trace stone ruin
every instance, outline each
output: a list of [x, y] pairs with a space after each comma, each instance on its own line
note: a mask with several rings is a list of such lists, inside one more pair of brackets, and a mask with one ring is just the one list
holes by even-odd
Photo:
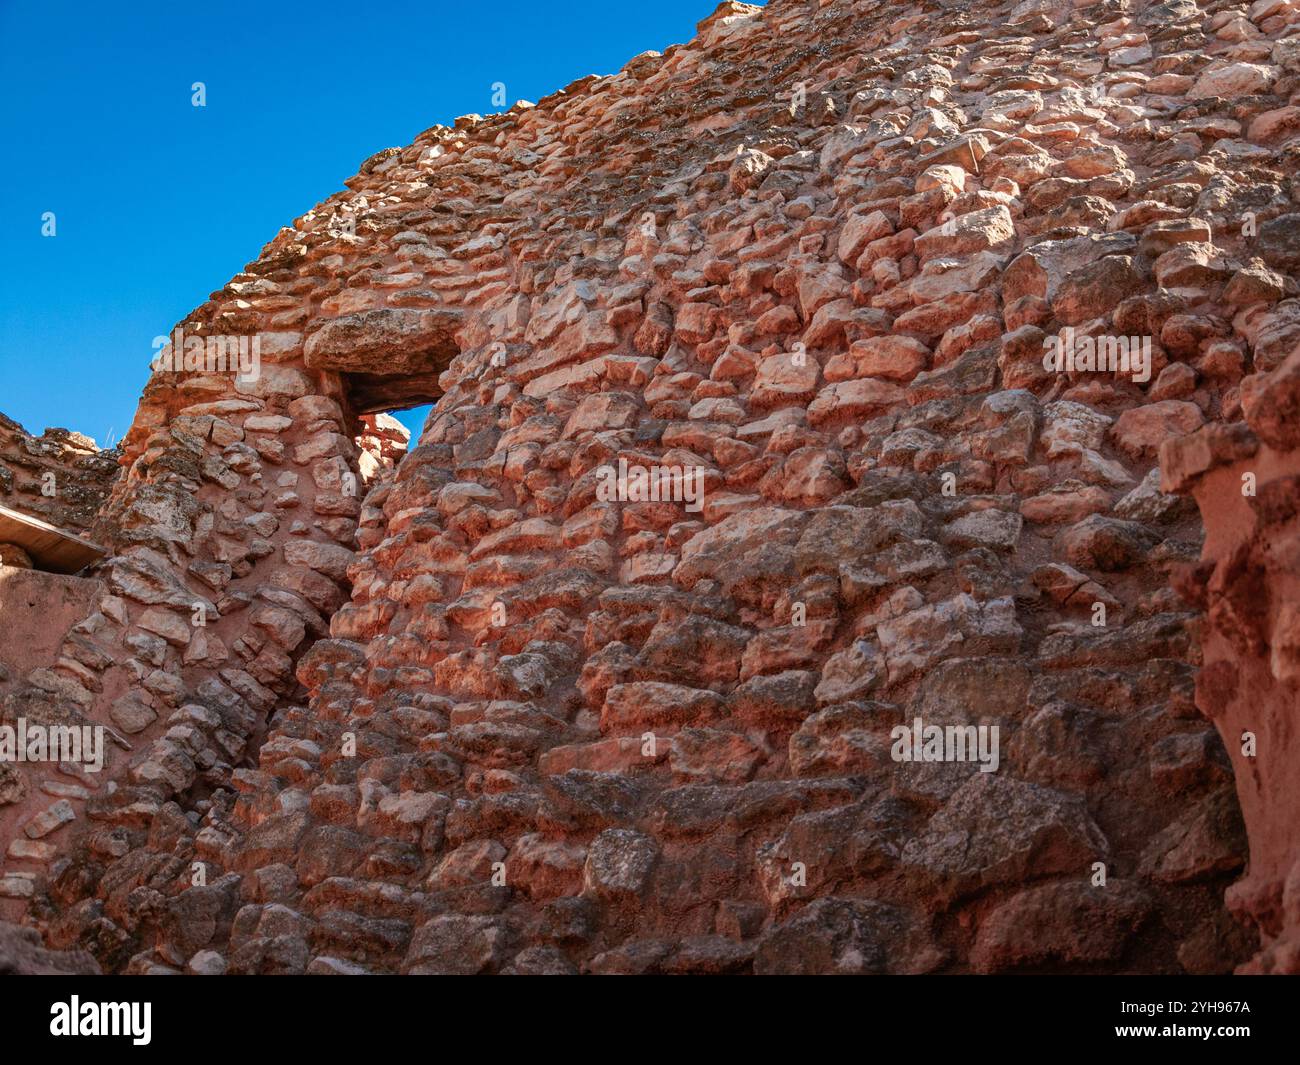
[[[28, 597], [45, 605], [41, 640], [6, 631], [0, 676], [3, 723], [102, 724], [108, 762], [0, 765], [0, 909], [14, 966], [148, 973], [1300, 972], [1300, 744], [1294, 728], [1300, 661], [1300, 12], [1291, 0], [971, 3], [775, 0], [764, 8], [724, 2], [690, 41], [500, 114], [466, 116], [370, 157], [341, 191], [280, 231], [248, 267], [177, 326], [188, 340], [150, 376], [110, 491], [101, 456], [68, 435], [40, 443], [0, 422], [0, 503], [32, 510], [32, 464], [54, 463], [79, 487], [45, 517], [98, 539], [110, 557]], [[999, 731], [998, 762], [901, 760], [895, 732], [916, 723]], [[201, 357], [228, 338], [257, 338], [261, 365], [248, 375]], [[387, 412], [433, 402], [411, 446]]]

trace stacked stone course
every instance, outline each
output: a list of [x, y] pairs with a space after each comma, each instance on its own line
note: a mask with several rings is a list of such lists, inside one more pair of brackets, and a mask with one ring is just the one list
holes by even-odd
[[[28, 873], [27, 914], [55, 948], [86, 947], [107, 970], [260, 973], [1161, 972], [1296, 971], [1298, 845], [1278, 821], [1300, 786], [1283, 766], [1294, 704], [1293, 613], [1281, 591], [1264, 625], [1241, 618], [1271, 566], [1289, 582], [1300, 568], [1268, 551], [1292, 517], [1288, 459], [1259, 465], [1252, 541], [1198, 599], [1203, 522], [1186, 492], [1270, 448], [1290, 454], [1300, 313], [1300, 13], [1288, 2], [774, 3], [723, 3], [692, 40], [500, 115], [464, 117], [369, 158], [342, 191], [286, 227], [243, 272], [181, 324], [189, 335], [260, 335], [261, 377], [155, 372], [124, 446], [125, 472], [103, 514], [114, 548], [101, 604], [17, 704], [112, 723], [126, 748]], [[1001, 765], [896, 762], [890, 730], [915, 720], [999, 728]], [[1151, 376], [1044, 369], [1045, 342], [1069, 326], [1080, 336], [1146, 338]], [[602, 466], [701, 469], [704, 502], [602, 499]], [[435, 408], [406, 457], [378, 411], [431, 400]], [[1253, 761], [1235, 735], [1245, 721], [1262, 737]]]

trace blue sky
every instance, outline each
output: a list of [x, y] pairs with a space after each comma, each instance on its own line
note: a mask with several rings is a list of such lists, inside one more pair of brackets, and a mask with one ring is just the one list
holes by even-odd
[[[491, 113], [492, 84], [504, 81], [508, 102], [537, 99], [588, 73], [611, 74], [641, 51], [687, 41], [716, 4], [711, 0], [662, 0], [632, 7], [583, 0], [475, 3], [183, 3], [0, 0], [0, 141], [7, 157], [0, 179], [0, 410], [37, 435], [50, 425], [76, 429], [103, 442], [126, 433], [145, 380], [154, 337], [165, 332], [251, 260], [278, 229], [339, 189], [365, 158], [384, 147], [408, 144], [422, 130], [465, 113]], [[206, 107], [191, 106], [191, 85], [206, 83]], [[54, 212], [56, 236], [42, 237], [43, 213]]]

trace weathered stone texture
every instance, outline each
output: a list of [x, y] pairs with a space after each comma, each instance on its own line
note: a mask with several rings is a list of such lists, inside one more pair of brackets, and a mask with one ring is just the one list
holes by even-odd
[[[126, 469], [105, 513], [114, 549], [103, 598], [53, 668], [29, 680], [24, 703], [114, 722], [132, 748], [48, 836], [58, 861], [12, 860], [31, 896], [16, 902], [56, 946], [86, 945], [106, 968], [146, 971], [496, 973], [651, 972], [1230, 971], [1264, 947], [1253, 968], [1297, 970], [1295, 883], [1295, 759], [1275, 750], [1244, 762], [1236, 726], [1287, 737], [1296, 686], [1294, 554], [1267, 554], [1288, 523], [1295, 406], [1297, 158], [1300, 18], [1289, 4], [854, 3], [777, 0], [763, 8], [724, 2], [691, 41], [496, 116], [467, 116], [369, 158], [345, 189], [284, 228], [253, 263], [181, 324], [189, 332], [264, 336], [261, 376], [157, 370], [124, 445]], [[1000, 729], [1001, 765], [895, 762], [890, 731], [914, 720]], [[1045, 367], [1045, 342], [1068, 329], [1105, 349], [1125, 338], [1150, 355], [1149, 374]], [[1201, 479], [1215, 493], [1260, 455], [1260, 492], [1220, 535], [1174, 493]], [[691, 470], [702, 496], [610, 498], [603, 467]], [[409, 454], [371, 412], [424, 397], [438, 402]], [[1222, 569], [1189, 605], [1171, 585], [1203, 550]], [[1223, 896], [1248, 861], [1252, 871], [1228, 918]]]
[[119, 475], [117, 449], [101, 450], [88, 436], [62, 429], [49, 429], [39, 437], [33, 437], [16, 422], [0, 413], [0, 504], [71, 532], [85, 535], [92, 532], [100, 511]]

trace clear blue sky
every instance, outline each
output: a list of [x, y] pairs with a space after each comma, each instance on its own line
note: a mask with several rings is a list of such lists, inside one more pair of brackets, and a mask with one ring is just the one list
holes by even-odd
[[[420, 131], [466, 113], [492, 113], [492, 83], [505, 82], [508, 102], [539, 99], [586, 73], [611, 74], [641, 51], [687, 41], [716, 0], [660, 0], [635, 6], [586, 0], [392, 3], [241, 3], [129, 0], [125, 3], [0, 0], [0, 218], [0, 410], [38, 434], [51, 425], [75, 429], [99, 440], [121, 437], [129, 426], [154, 350], [151, 343], [250, 261], [278, 229], [339, 189], [365, 158], [384, 147], [409, 144]], [[191, 106], [191, 84], [206, 83], [206, 107]], [[41, 236], [43, 212], [55, 212], [57, 236]]]

